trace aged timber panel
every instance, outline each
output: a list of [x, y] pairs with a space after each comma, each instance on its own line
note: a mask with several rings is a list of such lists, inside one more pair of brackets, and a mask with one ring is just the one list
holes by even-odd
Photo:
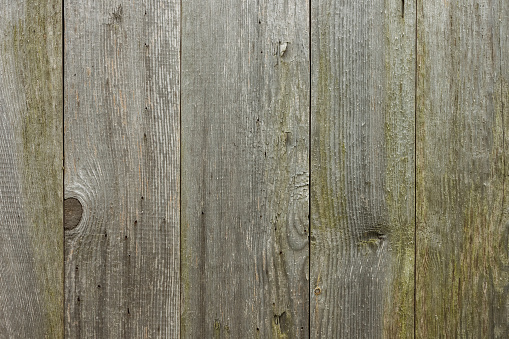
[[509, 239], [508, 168], [509, 105], [508, 40], [509, 2], [505, 0], [495, 1], [451, 0], [418, 1], [417, 170], [417, 224], [416, 336], [420, 338], [457, 337], [509, 338], [509, 260], [508, 243]]
[[24, 1], [2, 0], [0, 19], [0, 253], [0, 338], [63, 338], [63, 285], [62, 164], [62, 39], [61, 0]]
[[415, 4], [411, 1], [375, 1], [369, 0], [349, 1], [315, 0], [312, 4], [312, 59], [311, 176], [311, 336], [315, 338], [386, 338], [413, 337], [414, 252], [415, 188], [414, 184], [415, 90]]
[[191, 0], [182, 2], [182, 313], [182, 338], [264, 338], [277, 337], [300, 338], [309, 336], [308, 314], [309, 306], [308, 248], [309, 182], [308, 156], [309, 136], [309, 10], [307, 1], [283, 0], [240, 1], [220, 0]]
[[173, 338], [179, 335], [179, 252], [179, 170], [180, 164], [179, 89], [180, 3], [174, 0], [120, 1], [65, 0], [65, 189], [67, 221], [65, 235], [65, 333], [68, 338]]

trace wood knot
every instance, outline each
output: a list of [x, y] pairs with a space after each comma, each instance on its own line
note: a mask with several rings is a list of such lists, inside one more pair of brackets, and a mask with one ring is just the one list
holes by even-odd
[[81, 220], [83, 212], [83, 208], [81, 203], [78, 199], [74, 198], [69, 198], [64, 200], [64, 230], [72, 230], [78, 225]]
[[120, 4], [116, 9], [116, 10], [112, 12], [111, 16], [112, 16], [113, 21], [115, 21], [119, 23], [122, 21], [123, 9], [122, 5]]

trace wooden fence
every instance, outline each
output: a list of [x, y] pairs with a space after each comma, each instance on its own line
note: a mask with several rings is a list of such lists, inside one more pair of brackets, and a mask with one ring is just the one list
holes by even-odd
[[0, 338], [509, 338], [509, 0], [181, 0], [0, 0]]

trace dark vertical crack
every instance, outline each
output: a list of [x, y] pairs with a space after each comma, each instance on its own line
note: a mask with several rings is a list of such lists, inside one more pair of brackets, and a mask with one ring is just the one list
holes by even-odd
[[183, 238], [182, 235], [182, 166], [182, 98], [182, 30], [182, 18], [183, 14], [182, 7], [182, 0], [180, 1], [179, 26], [179, 95], [179, 168], [179, 181], [178, 185], [179, 191], [179, 303], [178, 308], [179, 336], [183, 338], [182, 329], [182, 282], [182, 243]]
[[311, 252], [311, 234], [312, 230], [311, 215], [311, 193], [312, 195], [311, 185], [312, 159], [311, 154], [312, 132], [311, 128], [312, 116], [312, 42], [312, 0], [309, 0], [309, 23], [308, 21], [309, 29], [308, 43], [309, 55], [309, 120], [308, 124], [309, 128], [308, 133], [308, 182], [308, 249], [308, 298], [309, 302], [308, 309], [308, 338], [311, 338], [311, 267], [312, 263]]
[[417, 248], [417, 140], [417, 129], [418, 125], [417, 106], [418, 84], [418, 0], [415, 1], [415, 26], [414, 49], [415, 60], [414, 81], [414, 300], [413, 333], [413, 337], [416, 338], [416, 330], [417, 320], [416, 308], [417, 304], [416, 300], [417, 296], [417, 261], [418, 257]]
[[[62, 86], [62, 134], [62, 197], [62, 211], [64, 210], [65, 188], [65, 133], [64, 135], [65, 114], [65, 47], [64, 43], [65, 39], [65, 0], [62, 0], [61, 5], [61, 22], [62, 26], [61, 35], [61, 58]], [[66, 269], [65, 262], [65, 230], [62, 229], [62, 280], [62, 310], [65, 310], [66, 298], [66, 282], [65, 273]], [[65, 338], [65, 313], [62, 319], [62, 338]], [[62, 226], [64, 226], [65, 221], [63, 212], [62, 213]]]
[[[499, 65], [500, 87], [501, 114], [502, 130], [502, 164], [503, 168], [502, 173], [503, 177], [502, 178], [502, 198], [501, 215], [500, 220], [502, 224], [503, 219], [505, 202], [506, 198], [505, 192], [506, 175], [507, 177], [506, 168], [506, 159], [505, 136], [505, 128], [504, 109], [505, 111], [504, 102], [503, 82], [502, 67], [502, 59], [503, 55], [502, 42], [502, 30], [500, 25], [499, 28], [499, 47], [500, 51], [499, 55], [500, 55]], [[499, 11], [499, 26], [502, 21], [500, 15]]]

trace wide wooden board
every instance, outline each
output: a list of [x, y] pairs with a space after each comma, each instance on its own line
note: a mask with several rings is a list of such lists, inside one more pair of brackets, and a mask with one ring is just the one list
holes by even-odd
[[65, 334], [70, 338], [174, 338], [179, 336], [180, 260], [179, 238], [180, 146], [179, 102], [180, 98], [180, 3], [174, 0], [120, 1], [65, 0], [65, 193], [68, 218], [65, 234]]
[[380, 338], [412, 337], [414, 328], [414, 257], [415, 187], [414, 182], [415, 90], [415, 4], [410, 1], [348, 1], [314, 0], [312, 4], [312, 57], [311, 178], [311, 336], [315, 338]]
[[508, 16], [509, 4], [507, 0], [493, 1], [453, 0], [418, 1], [417, 164], [417, 229], [416, 338], [457, 338], [509, 338], [509, 256], [508, 151], [509, 123]]
[[63, 338], [63, 223], [62, 218], [63, 176], [62, 161], [63, 153], [62, 130], [62, 23], [61, 0], [1, 0], [0, 5], [0, 165], [0, 338]]
[[191, 0], [182, 2], [182, 284], [182, 338], [264, 338], [277, 337], [300, 338], [309, 337], [309, 281], [308, 272], [309, 249], [308, 245], [309, 225], [309, 73], [309, 9], [307, 1], [283, 0], [242, 1], [220, 0]]

